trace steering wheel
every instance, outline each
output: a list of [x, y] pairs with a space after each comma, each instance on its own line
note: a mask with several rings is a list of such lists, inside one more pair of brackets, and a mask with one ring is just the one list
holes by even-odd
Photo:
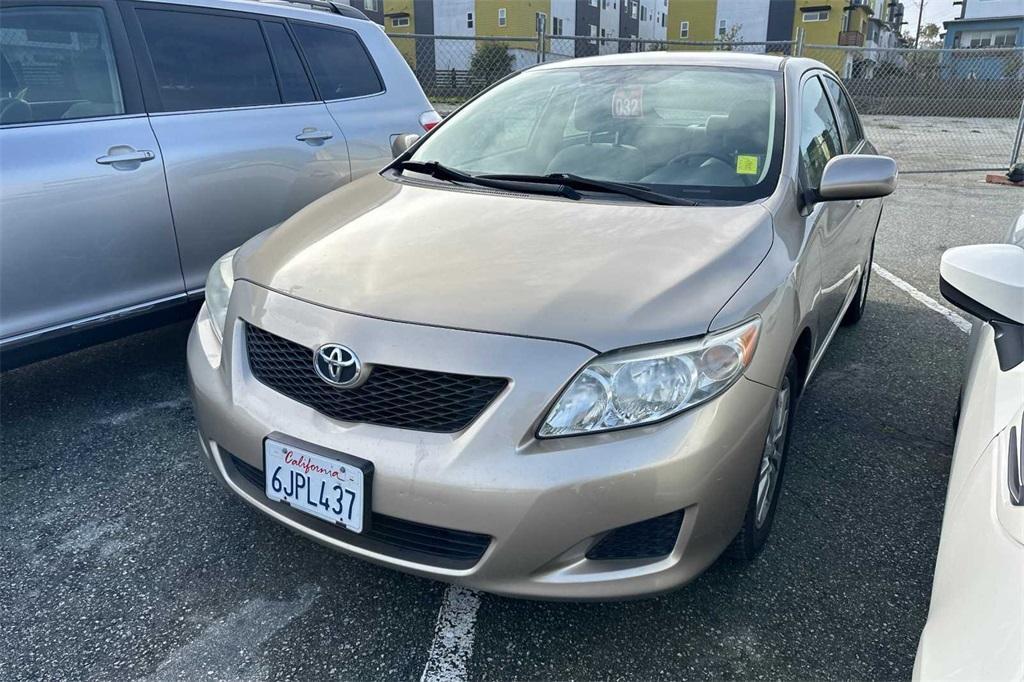
[[690, 151], [676, 156], [669, 161], [667, 165], [681, 163], [685, 162], [689, 163], [689, 159], [694, 158], [719, 160], [727, 166], [732, 167], [732, 162], [728, 159], [720, 155], [711, 152], [703, 151]]

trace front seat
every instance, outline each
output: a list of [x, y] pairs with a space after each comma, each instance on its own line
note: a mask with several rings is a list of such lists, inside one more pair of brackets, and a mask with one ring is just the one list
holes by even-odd
[[611, 112], [611, 97], [589, 96], [585, 102], [578, 98], [573, 115], [573, 122], [576, 129], [589, 133], [587, 142], [567, 147], [556, 154], [547, 167], [547, 173], [569, 173], [592, 178], [627, 182], [637, 180], [645, 175], [646, 167], [643, 154], [635, 147], [614, 142], [592, 142], [593, 136], [600, 133], [610, 133], [617, 137], [619, 125]]

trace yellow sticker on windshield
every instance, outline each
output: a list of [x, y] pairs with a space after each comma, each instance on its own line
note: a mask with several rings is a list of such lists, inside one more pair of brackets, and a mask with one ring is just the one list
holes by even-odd
[[758, 174], [758, 157], [751, 155], [738, 155], [736, 159], [736, 173], [744, 175], [754, 175]]

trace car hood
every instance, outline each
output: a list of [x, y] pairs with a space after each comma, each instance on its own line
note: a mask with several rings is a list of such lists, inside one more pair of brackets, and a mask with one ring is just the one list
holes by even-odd
[[630, 202], [576, 201], [399, 182], [373, 174], [325, 196], [238, 252], [235, 277], [306, 301], [344, 311], [405, 322], [570, 341], [600, 351], [703, 334], [718, 311], [765, 257], [773, 239], [771, 216], [763, 206], [705, 207], [660, 206]]

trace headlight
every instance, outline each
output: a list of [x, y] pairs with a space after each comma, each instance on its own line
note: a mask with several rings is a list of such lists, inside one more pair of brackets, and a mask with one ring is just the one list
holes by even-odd
[[208, 275], [205, 288], [205, 294], [206, 304], [216, 332], [219, 338], [222, 338], [226, 321], [227, 309], [234, 281], [232, 261], [237, 249], [227, 253], [215, 262]]
[[698, 340], [612, 352], [594, 359], [581, 371], [564, 391], [549, 412], [538, 432], [538, 437], [547, 438], [597, 432], [652, 423], [673, 415], [711, 399], [732, 385], [751, 362], [758, 339], [761, 322], [756, 318], [739, 326]]

